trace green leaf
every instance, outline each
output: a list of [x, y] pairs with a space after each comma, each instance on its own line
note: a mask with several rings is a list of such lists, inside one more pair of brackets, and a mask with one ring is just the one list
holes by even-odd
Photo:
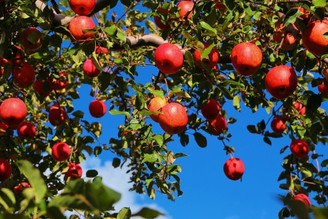
[[41, 176], [40, 171], [32, 165], [33, 164], [26, 160], [20, 160], [16, 162], [16, 164], [22, 174], [25, 175], [34, 191], [35, 197], [35, 201], [36, 203], [40, 203], [43, 199], [47, 191], [47, 188], [45, 183], [42, 177]]
[[217, 34], [217, 30], [213, 28], [207, 23], [203, 21], [200, 21], [200, 25], [203, 26], [201, 27], [207, 30], [212, 33]]
[[128, 118], [132, 117], [131, 116], [130, 113], [117, 110], [113, 110], [115, 109], [109, 111], [111, 115], [123, 115], [127, 117]]
[[254, 133], [258, 133], [258, 131], [256, 127], [257, 126], [252, 125], [248, 125], [247, 128], [249, 132]]
[[159, 146], [162, 146], [164, 142], [164, 139], [162, 135], [157, 135], [153, 136], [153, 138]]
[[316, 219], [327, 219], [328, 217], [328, 208], [323, 208], [313, 207], [311, 208], [314, 215]]
[[199, 146], [203, 148], [207, 146], [207, 140], [201, 133], [197, 132], [196, 132], [193, 134], [196, 141]]
[[121, 162], [122, 161], [118, 158], [113, 158], [112, 165], [115, 169], [116, 168], [119, 167], [119, 166]]
[[86, 176], [90, 178], [93, 178], [97, 176], [98, 175], [98, 171], [96, 170], [89, 170], [86, 172]]
[[2, 188], [0, 191], [0, 203], [5, 209], [8, 212], [12, 211], [12, 209], [15, 205], [16, 201], [14, 193], [9, 189], [7, 188]]
[[153, 154], [144, 154], [144, 158], [143, 158], [142, 162], [148, 162], [152, 163], [156, 162], [160, 162], [162, 159], [161, 155], [156, 152], [151, 153]]
[[126, 207], [122, 208], [119, 212], [117, 216], [117, 219], [130, 219], [131, 215], [131, 211], [130, 208]]
[[326, 0], [313, 0], [312, 2], [314, 6], [318, 8], [319, 6], [319, 8], [323, 8], [326, 7], [327, 3]]
[[139, 216], [145, 218], [155, 218], [159, 216], [164, 216], [164, 214], [158, 211], [145, 207], [143, 208], [138, 212], [132, 215], [133, 216]]
[[113, 26], [107, 27], [103, 30], [109, 35], [112, 36], [114, 36], [114, 34], [115, 34], [117, 30], [117, 26], [115, 25], [111, 25]]

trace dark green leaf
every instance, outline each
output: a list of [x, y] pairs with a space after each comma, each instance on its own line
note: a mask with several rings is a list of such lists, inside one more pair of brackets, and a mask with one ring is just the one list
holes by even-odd
[[98, 175], [98, 171], [96, 170], [89, 170], [86, 172], [86, 176], [92, 178], [96, 177]]
[[132, 215], [133, 216], [139, 216], [145, 218], [155, 218], [159, 216], [163, 216], [165, 215], [160, 212], [146, 207], [143, 208], [138, 212]]
[[207, 146], [207, 140], [201, 133], [197, 132], [195, 132], [194, 135], [194, 137], [198, 145], [203, 148]]

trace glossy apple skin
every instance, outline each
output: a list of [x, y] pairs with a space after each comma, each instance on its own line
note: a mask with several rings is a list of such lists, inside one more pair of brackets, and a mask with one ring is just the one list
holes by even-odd
[[309, 152], [309, 148], [308, 143], [301, 139], [296, 139], [292, 141], [290, 145], [290, 149], [293, 155], [298, 158], [303, 158], [307, 157]]
[[63, 161], [67, 160], [70, 157], [71, 153], [71, 149], [69, 145], [67, 143], [63, 142], [56, 142], [52, 147], [52, 156], [55, 160], [60, 162]]
[[[162, 22], [160, 16], [154, 16], [154, 21], [157, 27], [163, 30], [167, 30], [170, 28], [170, 24], [168, 19], [165, 24]], [[162, 8], [158, 8], [157, 11], [157, 13], [162, 14], [164, 15], [169, 13], [169, 9], [165, 10]]]
[[83, 64], [83, 70], [86, 76], [91, 77], [97, 77], [100, 73], [101, 71], [98, 69], [97, 68], [93, 62], [93, 60], [91, 59], [87, 59]]
[[162, 72], [166, 74], [172, 74], [178, 72], [181, 68], [183, 64], [184, 59], [183, 54], [179, 48], [174, 44], [168, 43], [164, 43], [159, 46], [156, 50], [154, 55], [155, 63], [158, 69]]
[[90, 30], [95, 28], [95, 24], [91, 17], [83, 16], [76, 16], [78, 17], [74, 17], [70, 22], [69, 26], [69, 30], [72, 35], [77, 42], [83, 42], [87, 43], [90, 42], [91, 38], [93, 38], [95, 37], [95, 33], [88, 32], [84, 33], [83, 34], [83, 30]]
[[[195, 50], [194, 55], [195, 64], [199, 67], [203, 69], [203, 67], [201, 64], [201, 62], [206, 65], [210, 68], [212, 69], [212, 68], [216, 67], [219, 60], [219, 54], [218, 49], [214, 46], [208, 56], [208, 58], [203, 58], [202, 60], [202, 54], [200, 50]], [[204, 50], [206, 50], [211, 44], [209, 43], [204, 43]]]
[[20, 182], [18, 185], [14, 186], [13, 191], [17, 194], [21, 192], [25, 189], [27, 188], [31, 188], [31, 185], [27, 182]]
[[287, 127], [285, 123], [285, 118], [281, 116], [277, 116], [275, 117], [274, 117], [271, 123], [271, 127], [273, 131], [273, 132], [278, 134], [283, 133], [286, 129]]
[[23, 137], [29, 139], [33, 139], [36, 135], [37, 130], [36, 129], [35, 125], [32, 123], [27, 121], [23, 121], [17, 128], [17, 133], [19, 137]]
[[232, 180], [237, 180], [241, 178], [244, 173], [244, 164], [242, 160], [238, 158], [231, 158], [227, 160], [224, 165], [224, 172], [227, 177]]
[[[40, 30], [39, 30], [35, 27], [27, 27], [21, 34], [21, 43], [26, 50], [31, 53], [33, 53], [37, 51], [42, 45], [42, 41], [43, 35]], [[28, 39], [33, 38], [33, 42], [35, 39], [35, 42], [33, 43]]]
[[0, 158], [0, 181], [2, 181], [2, 182], [6, 180], [11, 177], [12, 169], [10, 164], [7, 159]]
[[[167, 104], [168, 104], [167, 98], [155, 97], [153, 98], [152, 98], [148, 105], [148, 110], [152, 112], [155, 111], [159, 111]], [[159, 117], [160, 113], [156, 113], [151, 115], [150, 114], [151, 119], [156, 122], [159, 122]]]
[[61, 107], [59, 108], [56, 104], [52, 106], [51, 106], [49, 111], [48, 118], [49, 122], [54, 126], [56, 126], [65, 123], [68, 119], [67, 113], [63, 107]]
[[27, 88], [34, 84], [35, 78], [35, 71], [33, 67], [33, 66], [28, 63], [24, 63], [19, 66], [15, 66], [13, 72], [13, 80], [16, 85], [21, 88]]
[[289, 66], [285, 65], [281, 65], [273, 68], [268, 72], [265, 78], [265, 86], [268, 92], [274, 97], [281, 100], [286, 98], [292, 94], [296, 89], [297, 85], [297, 76], [293, 68]]
[[300, 193], [296, 195], [293, 197], [293, 200], [300, 201], [309, 209], [311, 208], [311, 203], [307, 195], [303, 194], [304, 193]]
[[23, 122], [27, 114], [27, 108], [25, 104], [21, 99], [17, 98], [9, 98], [5, 100], [4, 100], [0, 106], [0, 117], [3, 123], [4, 122], [10, 128], [16, 129], [17, 128], [19, 124]]
[[221, 109], [220, 105], [219, 104], [215, 99], [212, 98], [208, 100], [201, 108], [202, 115], [208, 120], [211, 121], [218, 117], [219, 113]]
[[185, 131], [186, 127], [188, 123], [188, 116], [185, 108], [180, 104], [175, 102], [171, 102], [162, 107], [162, 114], [159, 115], [159, 123], [162, 129], [166, 132], [172, 135], [175, 134], [181, 133], [181, 132]]
[[224, 133], [222, 132], [227, 129], [227, 122], [225, 118], [221, 115], [220, 114], [213, 120], [212, 120], [209, 126], [211, 134], [216, 136], [222, 134], [220, 133]]
[[106, 104], [103, 101], [99, 100], [94, 100], [90, 102], [89, 107], [89, 111], [91, 115], [92, 116], [96, 118], [99, 118], [104, 116], [107, 110]]
[[189, 11], [191, 11], [186, 18], [191, 19], [193, 13], [191, 10], [193, 9], [194, 5], [195, 4], [191, 1], [180, 1], [177, 6], [180, 10], [179, 11], [179, 16], [180, 18], [184, 18]]
[[65, 178], [70, 177], [74, 179], [81, 178], [82, 176], [82, 169], [80, 165], [75, 163], [71, 163], [70, 162], [69, 167], [68, 171], [65, 174]]
[[260, 67], [262, 62], [262, 52], [260, 48], [256, 45], [252, 43], [247, 42], [243, 42], [238, 44], [232, 49], [231, 54], [231, 60], [234, 67], [238, 73], [242, 75], [247, 76], [254, 74]]
[[325, 51], [325, 50], [328, 45], [328, 39], [326, 39], [324, 35], [328, 30], [328, 20], [324, 20], [320, 21], [321, 20], [317, 20], [310, 22], [307, 26], [303, 35], [302, 34], [302, 39], [303, 45], [306, 49], [312, 53], [317, 56], [322, 56]]
[[36, 80], [33, 85], [34, 90], [40, 95], [40, 96], [45, 97], [49, 96], [52, 90], [51, 85], [51, 83], [47, 81], [41, 80]]
[[96, 3], [96, 0], [69, 0], [69, 3], [70, 7], [76, 14], [81, 15], [88, 15], [92, 12], [95, 7]]
[[66, 72], [58, 71], [59, 78], [57, 79], [53, 78], [51, 82], [51, 88], [55, 90], [61, 90], [67, 87], [69, 81], [68, 80], [68, 76]]

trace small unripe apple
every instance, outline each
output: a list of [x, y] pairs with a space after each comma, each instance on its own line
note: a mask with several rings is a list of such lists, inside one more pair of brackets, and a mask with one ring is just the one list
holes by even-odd
[[40, 30], [39, 30], [35, 27], [27, 27], [21, 34], [21, 43], [26, 50], [31, 53], [33, 53], [37, 51], [42, 45], [42, 39], [43, 35]]
[[201, 107], [201, 111], [203, 115], [207, 120], [211, 121], [218, 117], [219, 113], [221, 108], [219, 104], [216, 99], [211, 98]]
[[278, 134], [283, 133], [286, 129], [287, 127], [285, 123], [285, 118], [281, 116], [277, 116], [275, 117], [274, 117], [271, 123], [271, 127], [273, 131], [273, 132]]
[[36, 80], [33, 85], [34, 90], [40, 95], [40, 96], [45, 97], [49, 96], [52, 90], [51, 85], [52, 84], [48, 81], [46, 81], [39, 79], [40, 80]]
[[320, 20], [316, 20], [311, 22], [307, 25], [305, 30], [303, 34], [302, 35], [302, 39], [303, 45], [306, 49], [312, 53], [317, 56], [319, 56], [323, 55], [328, 45], [328, 40], [325, 36], [325, 35], [328, 31], [328, 20], [325, 19], [321, 21]]
[[159, 116], [159, 121], [158, 121], [162, 129], [166, 132], [172, 135], [173, 134], [177, 134], [182, 132], [185, 131], [186, 127], [188, 123], [188, 116], [185, 108], [180, 104], [175, 102], [171, 102], [162, 107], [162, 112]]
[[[152, 98], [148, 105], [148, 110], [152, 112], [155, 111], [159, 111], [167, 104], [168, 104], [167, 98], [155, 97], [153, 98]], [[151, 115], [150, 114], [151, 119], [156, 122], [159, 122], [159, 117], [160, 113], [156, 113]]]
[[91, 77], [97, 77], [100, 73], [101, 71], [98, 69], [97, 68], [95, 64], [94, 64], [92, 59], [88, 59], [84, 61], [83, 66], [83, 70], [86, 76]]
[[262, 52], [260, 48], [256, 45], [253, 43], [247, 42], [243, 42], [238, 44], [232, 49], [231, 54], [231, 61], [236, 71], [242, 75], [247, 76], [254, 74], [260, 67], [262, 62]]
[[0, 181], [2, 181], [2, 182], [6, 180], [10, 177], [12, 173], [12, 169], [10, 163], [8, 162], [9, 161], [3, 158], [0, 158]]
[[13, 72], [13, 80], [16, 85], [21, 88], [27, 88], [34, 84], [35, 78], [35, 71], [33, 67], [33, 66], [28, 63], [23, 63], [19, 66], [15, 66]]
[[88, 15], [92, 12], [95, 7], [96, 3], [96, 0], [69, 0], [69, 2], [68, 0], [70, 7], [76, 14], [81, 15]]
[[[180, 1], [177, 6], [180, 10], [179, 11], [179, 16], [180, 18], [184, 18], [187, 15], [187, 18], [190, 19], [191, 19], [193, 12], [194, 2], [190, 1]], [[189, 12], [188, 16], [187, 14]]]
[[70, 22], [69, 26], [69, 30], [74, 39], [78, 42], [82, 42], [86, 43], [90, 42], [91, 39], [95, 37], [95, 33], [91, 32], [83, 32], [85, 29], [85, 31], [94, 29], [95, 28], [95, 24], [91, 17], [84, 16], [76, 16], [78, 17], [74, 17]]
[[174, 44], [168, 43], [164, 43], [159, 46], [156, 50], [154, 55], [155, 63], [158, 69], [162, 72], [166, 74], [172, 74], [178, 72], [181, 68], [183, 64], [184, 59], [183, 54], [179, 48]]
[[225, 118], [221, 115], [220, 114], [213, 120], [212, 120], [209, 126], [211, 134], [214, 135], [221, 135], [219, 134], [223, 133], [223, 131], [227, 129], [227, 122]]
[[56, 160], [60, 162], [63, 161], [67, 160], [70, 156], [71, 154], [71, 149], [69, 145], [67, 143], [63, 142], [56, 142], [52, 147], [52, 157]]
[[309, 152], [309, 148], [308, 143], [301, 139], [296, 139], [292, 141], [290, 145], [290, 149], [293, 155], [298, 158], [303, 158], [307, 157]]
[[94, 100], [90, 102], [89, 107], [89, 111], [91, 115], [92, 116], [96, 118], [99, 118], [105, 115], [106, 111], [107, 110], [106, 105], [103, 101], [99, 100]]
[[51, 106], [49, 111], [48, 118], [49, 122], [54, 126], [56, 126], [65, 123], [68, 119], [67, 113], [63, 107], [58, 107], [58, 105], [56, 104], [52, 106]]
[[36, 128], [34, 124], [30, 122], [26, 121], [22, 122], [17, 128], [17, 133], [19, 137], [24, 137], [29, 139], [33, 139], [36, 135]]
[[57, 90], [61, 90], [65, 88], [66, 88], [69, 83], [68, 76], [66, 72], [58, 71], [58, 74], [59, 78], [57, 79], [53, 78], [51, 84], [52, 89]]
[[13, 191], [17, 194], [21, 192], [25, 189], [27, 188], [31, 188], [31, 185], [27, 182], [20, 182], [18, 185], [14, 186]]
[[27, 114], [27, 108], [25, 104], [21, 99], [17, 98], [8, 98], [4, 100], [0, 106], [0, 117], [2, 121], [3, 122], [11, 128], [16, 129], [20, 123], [24, 121]]
[[66, 173], [65, 174], [65, 178], [70, 177], [74, 179], [81, 178], [82, 176], [82, 169], [80, 165], [75, 163], [71, 163], [70, 162], [69, 167]]
[[242, 160], [238, 158], [231, 158], [227, 160], [224, 165], [224, 172], [227, 177], [232, 180], [237, 180], [241, 178], [244, 173], [244, 164]]
[[302, 193], [298, 193], [300, 194], [296, 194], [293, 198], [293, 200], [302, 202], [309, 210], [311, 207], [311, 203], [307, 195], [306, 195]]
[[[199, 49], [195, 50], [194, 55], [195, 64], [199, 67], [203, 69], [202, 63], [206, 65], [210, 68], [212, 69], [212, 68], [216, 67], [219, 59], [219, 54], [218, 49], [214, 46], [209, 54], [208, 53], [208, 58], [203, 58], [202, 60], [202, 53]], [[211, 44], [209, 43], [204, 43], [204, 50], [206, 50]]]

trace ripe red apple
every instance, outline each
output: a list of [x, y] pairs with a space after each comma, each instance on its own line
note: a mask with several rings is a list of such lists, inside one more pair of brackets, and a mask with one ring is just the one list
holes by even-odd
[[109, 54], [109, 52], [107, 48], [105, 47], [100, 46], [96, 46], [95, 49], [95, 53], [98, 54], [102, 53], [107, 54]]
[[42, 45], [42, 41], [43, 35], [40, 30], [39, 30], [35, 27], [27, 27], [21, 34], [21, 43], [26, 50], [31, 53], [33, 53], [37, 51]]
[[11, 64], [15, 66], [16, 65], [21, 65], [24, 61], [25, 52], [24, 51], [21, 47], [14, 45], [12, 48], [12, 53], [13, 55], [10, 60]]
[[237, 72], [245, 76], [248, 76], [253, 74], [260, 68], [262, 61], [262, 52], [260, 48], [256, 45], [252, 43], [247, 42], [243, 42], [238, 44], [232, 49], [231, 54], [231, 60], [233, 65]]
[[281, 116], [277, 116], [275, 117], [274, 117], [271, 123], [271, 127], [274, 132], [275, 133], [279, 134], [284, 132], [285, 131], [287, 127], [285, 123], [285, 118]]
[[292, 141], [290, 145], [290, 149], [293, 155], [298, 158], [303, 158], [307, 157], [309, 152], [309, 148], [308, 143], [301, 139], [296, 139]]
[[40, 79], [35, 81], [33, 87], [34, 89], [40, 96], [45, 97], [49, 96], [52, 90], [51, 83], [48, 81], [42, 80]]
[[34, 124], [30, 122], [26, 121], [25, 121], [21, 123], [20, 124], [17, 128], [17, 133], [19, 137], [24, 137], [29, 139], [33, 139], [36, 135], [36, 128]]
[[268, 92], [274, 97], [281, 100], [286, 98], [292, 94], [296, 89], [297, 85], [297, 76], [293, 68], [289, 66], [285, 65], [281, 65], [279, 66], [273, 67], [267, 74], [265, 78], [265, 86]]
[[300, 115], [305, 115], [306, 111], [306, 105], [305, 107], [302, 103], [298, 102], [294, 102], [293, 105], [294, 108], [298, 111]]
[[304, 34], [302, 35], [302, 39], [303, 45], [306, 49], [312, 53], [317, 56], [321, 56], [325, 52], [326, 48], [328, 45], [328, 40], [325, 36], [324, 34], [328, 32], [328, 20], [325, 19], [321, 21], [320, 20], [316, 20], [309, 23], [306, 27]]
[[162, 107], [162, 112], [159, 116], [158, 121], [162, 129], [166, 132], [172, 135], [173, 134], [177, 134], [182, 132], [185, 130], [188, 123], [188, 116], [185, 108], [180, 104], [175, 102], [171, 102]]
[[67, 73], [60, 71], [58, 71], [58, 74], [59, 78], [57, 79], [53, 78], [51, 84], [51, 88], [55, 90], [61, 90], [67, 87], [67, 86], [69, 82]]
[[66, 122], [68, 119], [67, 113], [66, 112], [64, 108], [62, 107], [59, 108], [57, 104], [53, 104], [55, 105], [51, 106], [49, 111], [48, 118], [50, 123], [54, 126], [59, 125]]
[[68, 0], [70, 7], [76, 14], [81, 15], [88, 15], [92, 12], [95, 7], [96, 3], [96, 0], [86, 0], [88, 1], [82, 0]]
[[12, 173], [12, 169], [10, 163], [8, 162], [9, 161], [3, 158], [0, 158], [0, 181], [2, 181], [2, 182], [6, 180], [10, 177]]
[[[160, 16], [156, 15], [155, 17], [154, 15], [154, 21], [157, 27], [163, 30], [168, 30], [170, 27], [170, 19], [167, 19], [166, 23], [163, 23], [161, 20]], [[169, 8], [165, 10], [166, 9], [160, 8], [158, 8], [157, 11], [158, 15], [159, 14], [165, 15], [168, 14], [170, 10]]]
[[213, 120], [212, 120], [209, 126], [211, 134], [214, 135], [221, 135], [219, 134], [223, 133], [223, 131], [227, 129], [227, 122], [225, 118], [221, 115], [220, 114]]
[[307, 195], [306, 195], [302, 193], [298, 193], [300, 194], [296, 194], [293, 198], [293, 200], [299, 201], [302, 202], [309, 210], [311, 207], [311, 203]]
[[105, 115], [106, 111], [107, 110], [106, 105], [103, 101], [99, 100], [94, 100], [90, 102], [89, 107], [89, 111], [91, 115], [92, 116], [96, 118], [99, 118]]
[[211, 1], [215, 2], [215, 8], [218, 10], [222, 12], [226, 11], [226, 9], [227, 9], [225, 5], [224, 5], [222, 0], [213, 0]]
[[221, 108], [216, 99], [211, 98], [201, 107], [201, 111], [203, 115], [207, 120], [211, 121], [218, 117], [219, 113]]
[[[150, 112], [157, 111], [161, 111], [162, 107], [163, 107], [167, 104], [168, 104], [167, 98], [155, 97], [151, 99], [148, 105], [148, 109]], [[156, 122], [159, 122], [159, 117], [160, 113], [156, 113], [151, 115], [150, 114], [151, 119]]]
[[91, 77], [97, 77], [100, 73], [101, 71], [98, 69], [97, 68], [95, 64], [94, 64], [92, 59], [88, 59], [84, 61], [83, 66], [83, 70], [86, 76]]
[[276, 32], [273, 35], [273, 40], [280, 44], [283, 39], [283, 41], [281, 47], [282, 50], [286, 51], [290, 51], [293, 47], [296, 41], [296, 35], [293, 35], [297, 32], [299, 32], [298, 28], [293, 24], [288, 28], [292, 28], [293, 31], [292, 32], [288, 32], [285, 30], [286, 28], [283, 24], [282, 22], [279, 27], [276, 28]]
[[179, 48], [174, 44], [168, 43], [164, 43], [159, 46], [156, 50], [154, 55], [155, 63], [158, 69], [162, 72], [166, 74], [171, 74], [175, 73], [180, 70], [183, 64], [184, 59], [183, 54]]
[[56, 142], [52, 147], [52, 157], [56, 160], [60, 162], [63, 161], [67, 160], [70, 156], [71, 154], [71, 149], [69, 145], [67, 143], [63, 142]]
[[328, 86], [324, 83], [327, 83], [326, 80], [323, 80], [321, 84], [318, 85], [318, 90], [319, 92], [324, 94], [327, 95], [328, 95]]
[[232, 180], [237, 180], [241, 178], [244, 173], [244, 164], [242, 160], [238, 158], [231, 158], [227, 160], [224, 165], [224, 172], [227, 177]]
[[6, 98], [2, 103], [0, 107], [0, 117], [2, 121], [3, 122], [11, 128], [16, 129], [21, 122], [23, 122], [27, 114], [27, 108], [25, 104], [21, 99], [17, 98]]
[[95, 24], [91, 17], [84, 16], [76, 16], [78, 17], [74, 17], [70, 22], [69, 26], [69, 30], [74, 39], [78, 42], [84, 42], [86, 43], [91, 41], [91, 39], [95, 37], [95, 33], [91, 32], [85, 32], [84, 34], [83, 30], [91, 30], [95, 28]]
[[[202, 60], [202, 53], [199, 49], [195, 50], [194, 55], [195, 64], [199, 67], [203, 69], [201, 62], [206, 65], [211, 69], [217, 66], [217, 63], [219, 59], [219, 54], [218, 49], [214, 46], [208, 56], [208, 58], [203, 58]], [[209, 43], [204, 43], [204, 50], [206, 50], [211, 44]]]
[[65, 174], [65, 178], [70, 177], [74, 179], [81, 178], [82, 176], [82, 169], [80, 165], [75, 163], [70, 163], [69, 166], [69, 168]]
[[[180, 18], [184, 18], [187, 15], [187, 18], [190, 19], [191, 19], [193, 13], [192, 11], [194, 6], [194, 2], [190, 1], [180, 1], [177, 6], [180, 10], [179, 11], [179, 16]], [[188, 16], [187, 14], [189, 12]]]
[[35, 71], [33, 67], [33, 66], [28, 63], [23, 63], [19, 66], [15, 66], [13, 72], [13, 80], [16, 85], [21, 88], [27, 88], [33, 84], [35, 80]]
[[14, 186], [13, 191], [17, 194], [21, 192], [25, 189], [27, 188], [31, 188], [31, 185], [27, 182], [20, 182], [18, 185]]

